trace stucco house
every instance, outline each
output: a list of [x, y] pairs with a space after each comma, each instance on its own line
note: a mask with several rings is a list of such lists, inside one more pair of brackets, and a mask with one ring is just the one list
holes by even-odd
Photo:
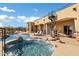
[[[68, 7], [63, 9], [56, 12], [57, 14], [56, 26], [56, 30], [60, 33], [65, 34], [67, 35], [69, 31], [69, 29], [71, 29], [73, 34], [75, 33], [79, 33], [79, 4], [74, 4]], [[35, 22], [28, 22], [28, 29], [29, 33], [33, 33], [32, 32], [34, 33], [38, 31], [38, 30], [42, 30], [45, 34], [50, 34], [51, 29], [50, 25], [51, 27], [51, 22], [48, 18], [48, 16], [45, 16], [41, 18], [38, 20], [33, 21]]]

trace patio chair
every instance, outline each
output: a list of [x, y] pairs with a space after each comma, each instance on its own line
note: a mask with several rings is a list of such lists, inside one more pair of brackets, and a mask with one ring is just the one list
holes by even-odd
[[43, 36], [43, 35], [42, 31], [36, 31], [38, 32], [33, 35], [37, 36]]

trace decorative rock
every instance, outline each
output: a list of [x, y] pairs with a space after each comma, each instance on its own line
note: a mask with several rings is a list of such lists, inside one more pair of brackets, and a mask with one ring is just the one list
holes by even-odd
[[21, 36], [17, 38], [16, 40], [17, 44], [18, 42], [22, 42], [23, 40], [23, 38]]

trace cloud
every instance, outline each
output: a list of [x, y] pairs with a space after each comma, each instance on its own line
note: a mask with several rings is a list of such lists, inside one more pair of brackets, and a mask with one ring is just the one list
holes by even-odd
[[[0, 15], [0, 27], [11, 26], [17, 27], [18, 26], [27, 26], [27, 22], [33, 22], [35, 20], [40, 18], [41, 17], [33, 16], [28, 17], [26, 16], [12, 16], [4, 15]], [[4, 23], [5, 23], [5, 24], [4, 25]]]
[[17, 19], [22, 20], [24, 20], [28, 17], [24, 16], [17, 16]]
[[[40, 18], [40, 17], [34, 17], [34, 16], [28, 17], [28, 19], [26, 20], [26, 22], [31, 21], [31, 22], [33, 21]], [[29, 19], [29, 20], [28, 20]]]
[[39, 10], [35, 8], [36, 9], [33, 9], [34, 12], [38, 12]]
[[41, 17], [33, 16], [28, 17], [26, 16], [14, 16], [16, 17], [12, 16], [4, 15], [0, 15], [0, 21], [7, 22], [13, 21], [22, 22], [26, 23], [31, 21], [32, 22], [35, 20], [40, 18]]
[[10, 20], [14, 20], [16, 18], [12, 16], [9, 16], [8, 19]]
[[33, 22], [35, 20], [40, 18], [41, 17], [36, 17], [32, 16], [28, 17], [24, 16], [17, 16], [17, 21], [18, 21], [22, 22], [21, 21], [25, 22], [29, 22], [29, 21]]
[[21, 22], [26, 22], [27, 17], [25, 16], [17, 16], [16, 19], [16, 21]]
[[0, 15], [0, 21], [8, 21], [6, 22], [14, 20], [16, 18], [12, 16], [2, 15]]
[[0, 20], [5, 20], [6, 17], [7, 19], [7, 15], [0, 15]]
[[0, 23], [0, 27], [3, 27], [2, 23]]
[[1, 12], [2, 11], [10, 12], [14, 12], [16, 11], [12, 9], [8, 9], [8, 7], [0, 7]]

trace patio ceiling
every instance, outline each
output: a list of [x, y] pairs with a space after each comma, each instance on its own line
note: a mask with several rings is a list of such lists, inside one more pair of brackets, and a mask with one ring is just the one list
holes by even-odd
[[63, 18], [59, 20], [55, 21], [58, 22], [63, 21], [72, 20], [76, 20], [76, 18], [71, 18], [73, 17], [69, 18]]

